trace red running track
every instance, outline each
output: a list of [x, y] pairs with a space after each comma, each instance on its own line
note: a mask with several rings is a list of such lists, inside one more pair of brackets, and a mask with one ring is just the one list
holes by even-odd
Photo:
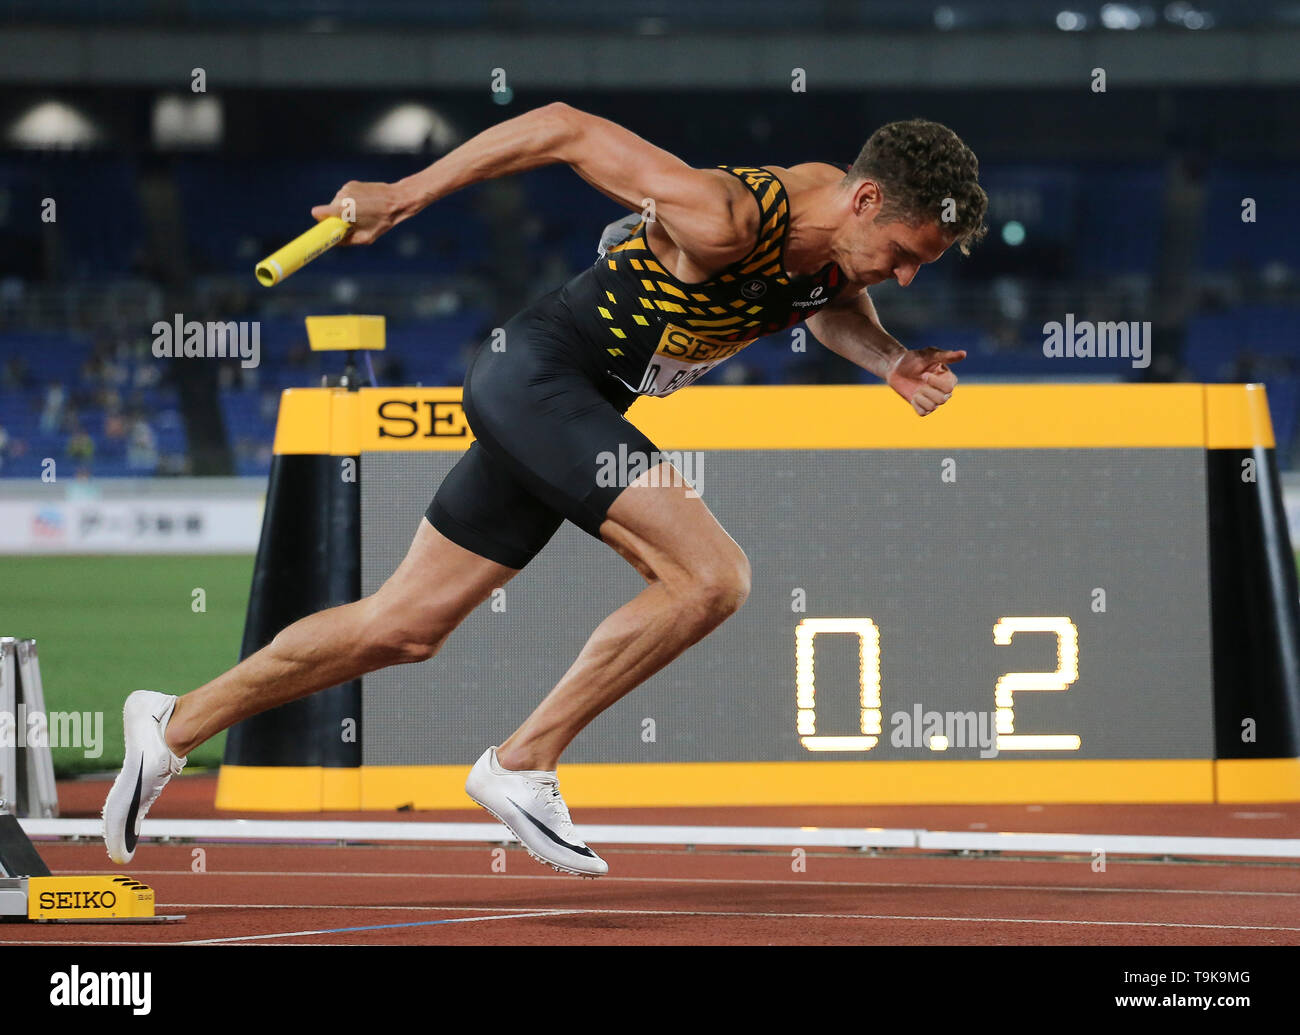
[[[296, 944], [300, 945], [621, 944], [1300, 945], [1300, 863], [1251, 861], [1176, 862], [1110, 858], [1103, 873], [1093, 871], [1093, 859], [939, 855], [909, 851], [809, 850], [800, 861], [789, 850], [604, 848], [612, 875], [595, 881], [561, 876], [534, 862], [520, 849], [477, 845], [364, 845], [142, 844], [131, 867], [114, 867], [99, 844], [42, 842], [39, 849], [54, 872], [125, 872], [154, 886], [160, 913], [186, 913], [181, 924], [124, 927], [22, 924], [0, 925], [0, 944]], [[821, 825], [1271, 837], [1296, 837], [1300, 831], [1300, 806], [1007, 806], [633, 810], [582, 810], [578, 821], [753, 825]], [[241, 816], [212, 810], [212, 777], [180, 777], [152, 813], [158, 817]], [[87, 781], [61, 785], [63, 815], [96, 815], [108, 783]], [[481, 812], [330, 814], [330, 818], [487, 820]]]

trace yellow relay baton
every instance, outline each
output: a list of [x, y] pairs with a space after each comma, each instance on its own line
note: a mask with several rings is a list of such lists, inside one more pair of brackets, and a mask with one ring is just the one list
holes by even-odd
[[313, 227], [257, 264], [255, 271], [257, 279], [263, 286], [272, 287], [340, 242], [350, 231], [352, 224], [338, 217], [331, 216], [322, 220]]

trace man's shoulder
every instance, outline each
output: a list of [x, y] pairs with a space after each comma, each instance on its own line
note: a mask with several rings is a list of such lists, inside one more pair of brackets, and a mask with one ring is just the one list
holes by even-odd
[[767, 167], [782, 179], [791, 188], [796, 185], [791, 181], [797, 181], [801, 184], [820, 185], [829, 182], [837, 182], [845, 176], [851, 167], [845, 163], [815, 161], [796, 164], [785, 168], [771, 166]]

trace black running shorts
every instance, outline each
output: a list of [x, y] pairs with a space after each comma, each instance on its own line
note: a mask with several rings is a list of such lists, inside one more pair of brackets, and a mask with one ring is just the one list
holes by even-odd
[[466, 371], [463, 397], [466, 416], [476, 440], [442, 482], [425, 516], [445, 537], [480, 556], [520, 570], [545, 546], [566, 518], [595, 537], [621, 487], [597, 484], [601, 453], [618, 457], [620, 448], [649, 457], [657, 452], [652, 442], [623, 416], [637, 395], [614, 377], [587, 367], [563, 305], [554, 292], [507, 322], [501, 350], [494, 350], [492, 338], [480, 344]]

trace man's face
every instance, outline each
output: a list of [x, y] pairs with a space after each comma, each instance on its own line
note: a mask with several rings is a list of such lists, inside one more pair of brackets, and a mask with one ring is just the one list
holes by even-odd
[[904, 287], [914, 279], [921, 265], [936, 261], [953, 242], [954, 238], [937, 223], [926, 223], [913, 227], [901, 219], [885, 220], [880, 214], [883, 200], [881, 190], [873, 181], [867, 180], [856, 186], [851, 201], [851, 217], [842, 225], [833, 248], [833, 259], [853, 282], [870, 285], [893, 279]]

